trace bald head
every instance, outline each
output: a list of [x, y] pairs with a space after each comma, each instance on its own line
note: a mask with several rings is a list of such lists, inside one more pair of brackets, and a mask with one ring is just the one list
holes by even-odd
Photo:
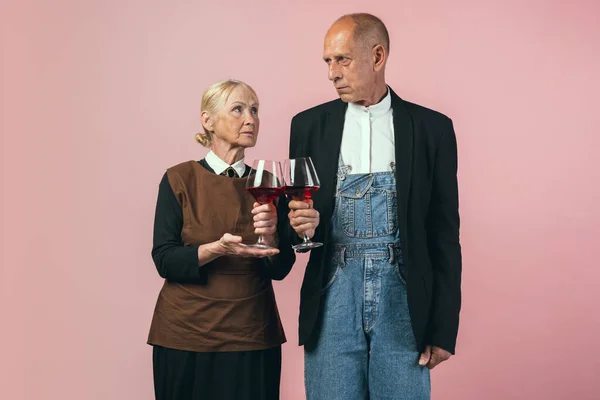
[[378, 18], [368, 14], [349, 14], [338, 19], [330, 28], [325, 36], [324, 43], [323, 58], [328, 66], [328, 78], [333, 84], [338, 94], [343, 101], [368, 106], [378, 103], [387, 93], [387, 86], [385, 82], [385, 68], [389, 46], [389, 36], [384, 24]]
[[357, 45], [370, 49], [378, 45], [382, 45], [387, 53], [389, 53], [390, 45], [389, 34], [387, 29], [383, 22], [377, 17], [373, 15], [365, 13], [356, 13], [354, 14], [348, 14], [339, 18], [333, 25], [351, 23], [354, 25], [353, 32], [353, 38]]

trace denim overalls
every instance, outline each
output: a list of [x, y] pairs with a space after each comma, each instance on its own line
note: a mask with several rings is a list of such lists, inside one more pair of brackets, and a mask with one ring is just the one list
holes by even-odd
[[408, 309], [401, 240], [399, 235], [394, 167], [393, 162], [390, 171], [364, 174], [348, 174], [352, 171], [340, 158], [335, 203], [332, 219], [332, 256], [322, 293], [322, 319], [318, 340], [314, 347], [305, 350], [305, 380], [308, 400], [403, 399], [417, 400], [430, 398], [430, 384], [429, 369], [418, 365], [419, 356], [412, 328]]

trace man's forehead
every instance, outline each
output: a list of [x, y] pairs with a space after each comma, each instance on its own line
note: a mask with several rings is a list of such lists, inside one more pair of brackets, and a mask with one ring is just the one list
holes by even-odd
[[341, 54], [350, 52], [354, 46], [354, 42], [352, 36], [352, 31], [339, 31], [337, 32], [332, 32], [326, 36], [324, 43], [324, 53]]
[[339, 26], [338, 28], [335, 24], [327, 33], [324, 40], [325, 44], [332, 43], [346, 43], [352, 41], [353, 29], [349, 27]]

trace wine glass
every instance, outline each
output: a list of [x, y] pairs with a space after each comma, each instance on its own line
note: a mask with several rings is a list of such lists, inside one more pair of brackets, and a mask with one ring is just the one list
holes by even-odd
[[[260, 205], [270, 203], [282, 194], [284, 190], [283, 185], [283, 177], [280, 161], [264, 160], [255, 160], [252, 165], [252, 169], [246, 181], [246, 189], [256, 200]], [[269, 249], [273, 248], [265, 243], [262, 233], [255, 244], [248, 245], [248, 247], [264, 249]]]
[[[313, 193], [319, 189], [320, 185], [316, 171], [310, 157], [299, 157], [301, 158], [290, 159], [285, 161], [285, 180], [286, 184], [284, 191], [287, 196], [295, 200], [307, 201], [312, 199]], [[310, 241], [306, 233], [304, 233], [302, 243], [292, 246], [296, 251], [309, 250], [323, 245], [322, 243]]]

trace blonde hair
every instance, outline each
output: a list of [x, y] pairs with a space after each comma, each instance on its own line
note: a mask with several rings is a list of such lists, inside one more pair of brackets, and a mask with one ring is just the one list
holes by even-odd
[[[236, 88], [241, 87], [248, 91], [258, 100], [256, 93], [251, 86], [244, 82], [231, 79], [217, 82], [208, 87], [203, 94], [201, 104], [201, 113], [205, 111], [210, 114], [214, 114], [224, 105], [231, 94]], [[212, 143], [212, 139], [213, 131], [209, 131], [202, 126], [202, 132], [197, 133], [195, 136], [196, 141], [205, 147], [210, 147]]]

